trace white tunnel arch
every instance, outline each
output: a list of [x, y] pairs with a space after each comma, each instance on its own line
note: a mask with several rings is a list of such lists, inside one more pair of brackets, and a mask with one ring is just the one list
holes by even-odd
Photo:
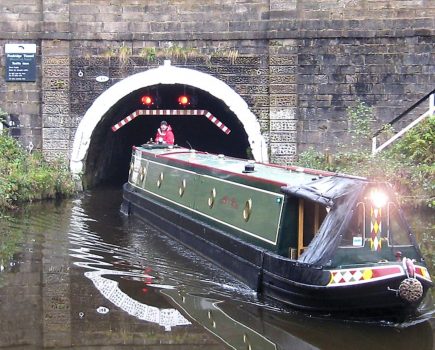
[[210, 75], [191, 69], [172, 66], [168, 60], [163, 66], [132, 75], [113, 85], [99, 96], [87, 111], [80, 123], [75, 134], [70, 164], [71, 171], [77, 177], [81, 177], [85, 170], [84, 168], [92, 135], [95, 128], [99, 122], [114, 104], [129, 94], [144, 87], [160, 84], [182, 84], [191, 86], [206, 91], [216, 98], [222, 101], [232, 111], [242, 124], [247, 135], [253, 156], [256, 161], [267, 162], [268, 158], [267, 148], [263, 137], [260, 130], [260, 126], [254, 114], [250, 111], [246, 102], [235, 91], [222, 81]]

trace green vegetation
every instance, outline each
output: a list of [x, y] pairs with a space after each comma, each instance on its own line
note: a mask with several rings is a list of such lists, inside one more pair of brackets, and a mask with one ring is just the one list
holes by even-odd
[[67, 166], [66, 162], [62, 160], [57, 160], [51, 163], [47, 162], [43, 157], [41, 153], [37, 152], [30, 154], [25, 151], [16, 140], [5, 133], [0, 133], [0, 210], [15, 208], [19, 203], [45, 199], [51, 199], [73, 195], [75, 191], [74, 184]]
[[[431, 223], [427, 223], [421, 232], [417, 237], [419, 244], [421, 250], [426, 260], [427, 265], [431, 276], [435, 276], [435, 224]], [[434, 292], [434, 297], [435, 295], [435, 289]]]
[[122, 66], [126, 66], [129, 61], [129, 60], [132, 55], [132, 51], [131, 47], [127, 46], [126, 46], [124, 42], [120, 47], [114, 48], [115, 47], [110, 47], [103, 53], [103, 57], [109, 58], [116, 57], [118, 58], [121, 65]]
[[189, 59], [202, 58], [208, 65], [212, 57], [227, 58], [231, 64], [235, 64], [236, 61], [239, 56], [239, 52], [235, 49], [229, 48], [220, 48], [209, 54], [202, 53], [198, 48], [192, 47], [183, 47], [175, 44], [165, 47], [143, 47], [139, 52], [139, 56], [146, 58], [148, 62], [155, 62], [158, 58], [167, 59], [173, 59], [177, 61], [183, 61], [187, 62]]
[[[435, 228], [433, 220], [433, 212], [435, 208], [435, 116], [431, 116], [412, 129], [399, 140], [388, 148], [380, 152], [375, 156], [371, 156], [371, 140], [373, 133], [372, 127], [374, 120], [371, 108], [361, 102], [356, 107], [348, 109], [350, 140], [348, 144], [339, 144], [333, 154], [329, 152], [323, 153], [310, 149], [300, 154], [297, 165], [312, 168], [352, 174], [382, 181], [387, 181], [392, 184], [407, 212], [415, 211], [417, 206], [420, 213], [426, 213], [427, 220], [411, 225], [415, 230], [420, 247], [433, 277], [435, 273]], [[385, 130], [391, 133], [391, 128], [386, 125]], [[411, 220], [414, 215], [407, 215]]]
[[[371, 140], [373, 132], [372, 125], [374, 120], [371, 108], [360, 102], [356, 107], [348, 109], [350, 140], [348, 144], [339, 144], [333, 155], [329, 152], [322, 153], [313, 149], [300, 153], [297, 165], [301, 166], [363, 176], [372, 179], [390, 182], [394, 187], [402, 203], [406, 205], [435, 207], [435, 116], [431, 116], [412, 129], [393, 145], [374, 156], [371, 155]], [[386, 126], [387, 133], [391, 129]]]
[[200, 57], [204, 57], [202, 56], [197, 48], [182, 47], [176, 44], [170, 46], [161, 48], [151, 47], [145, 47], [140, 50], [139, 55], [141, 57], [145, 57], [148, 62], [154, 62], [157, 58], [169, 59], [173, 59], [179, 61], [184, 60], [185, 62], [189, 59]]

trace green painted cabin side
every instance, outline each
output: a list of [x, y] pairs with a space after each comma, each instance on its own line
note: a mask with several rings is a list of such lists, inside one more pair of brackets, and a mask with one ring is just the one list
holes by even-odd
[[[225, 232], [243, 240], [287, 257], [291, 255], [291, 248], [296, 249], [298, 245], [298, 207], [299, 199], [287, 196], [281, 192], [281, 186], [298, 185], [312, 181], [319, 176], [285, 168], [258, 163], [250, 163], [246, 160], [237, 159], [178, 148], [171, 149], [148, 147], [150, 148], [136, 147], [133, 152], [129, 182], [135, 188], [143, 190], [159, 202], [176, 207], [179, 211], [207, 224], [213, 225]], [[254, 165], [254, 172], [245, 172], [245, 164]]]

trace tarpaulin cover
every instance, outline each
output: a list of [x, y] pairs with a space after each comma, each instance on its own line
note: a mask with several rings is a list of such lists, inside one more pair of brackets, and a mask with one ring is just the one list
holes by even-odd
[[324, 265], [328, 263], [340, 243], [341, 232], [351, 217], [353, 207], [368, 183], [368, 181], [363, 179], [340, 177], [342, 176], [332, 176], [323, 178], [304, 185], [291, 187], [283, 187], [282, 191], [290, 195], [308, 199], [331, 208], [329, 212], [309, 246], [298, 259], [299, 261], [316, 265]]

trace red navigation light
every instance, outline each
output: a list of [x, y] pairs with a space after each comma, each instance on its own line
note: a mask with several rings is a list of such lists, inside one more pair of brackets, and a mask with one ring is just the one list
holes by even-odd
[[140, 100], [142, 104], [148, 107], [152, 106], [154, 103], [154, 101], [152, 97], [148, 95], [143, 95], [145, 96], [142, 96]]
[[178, 102], [181, 106], [185, 107], [189, 105], [190, 105], [190, 101], [189, 97], [185, 95], [181, 95], [180, 97], [179, 95]]

